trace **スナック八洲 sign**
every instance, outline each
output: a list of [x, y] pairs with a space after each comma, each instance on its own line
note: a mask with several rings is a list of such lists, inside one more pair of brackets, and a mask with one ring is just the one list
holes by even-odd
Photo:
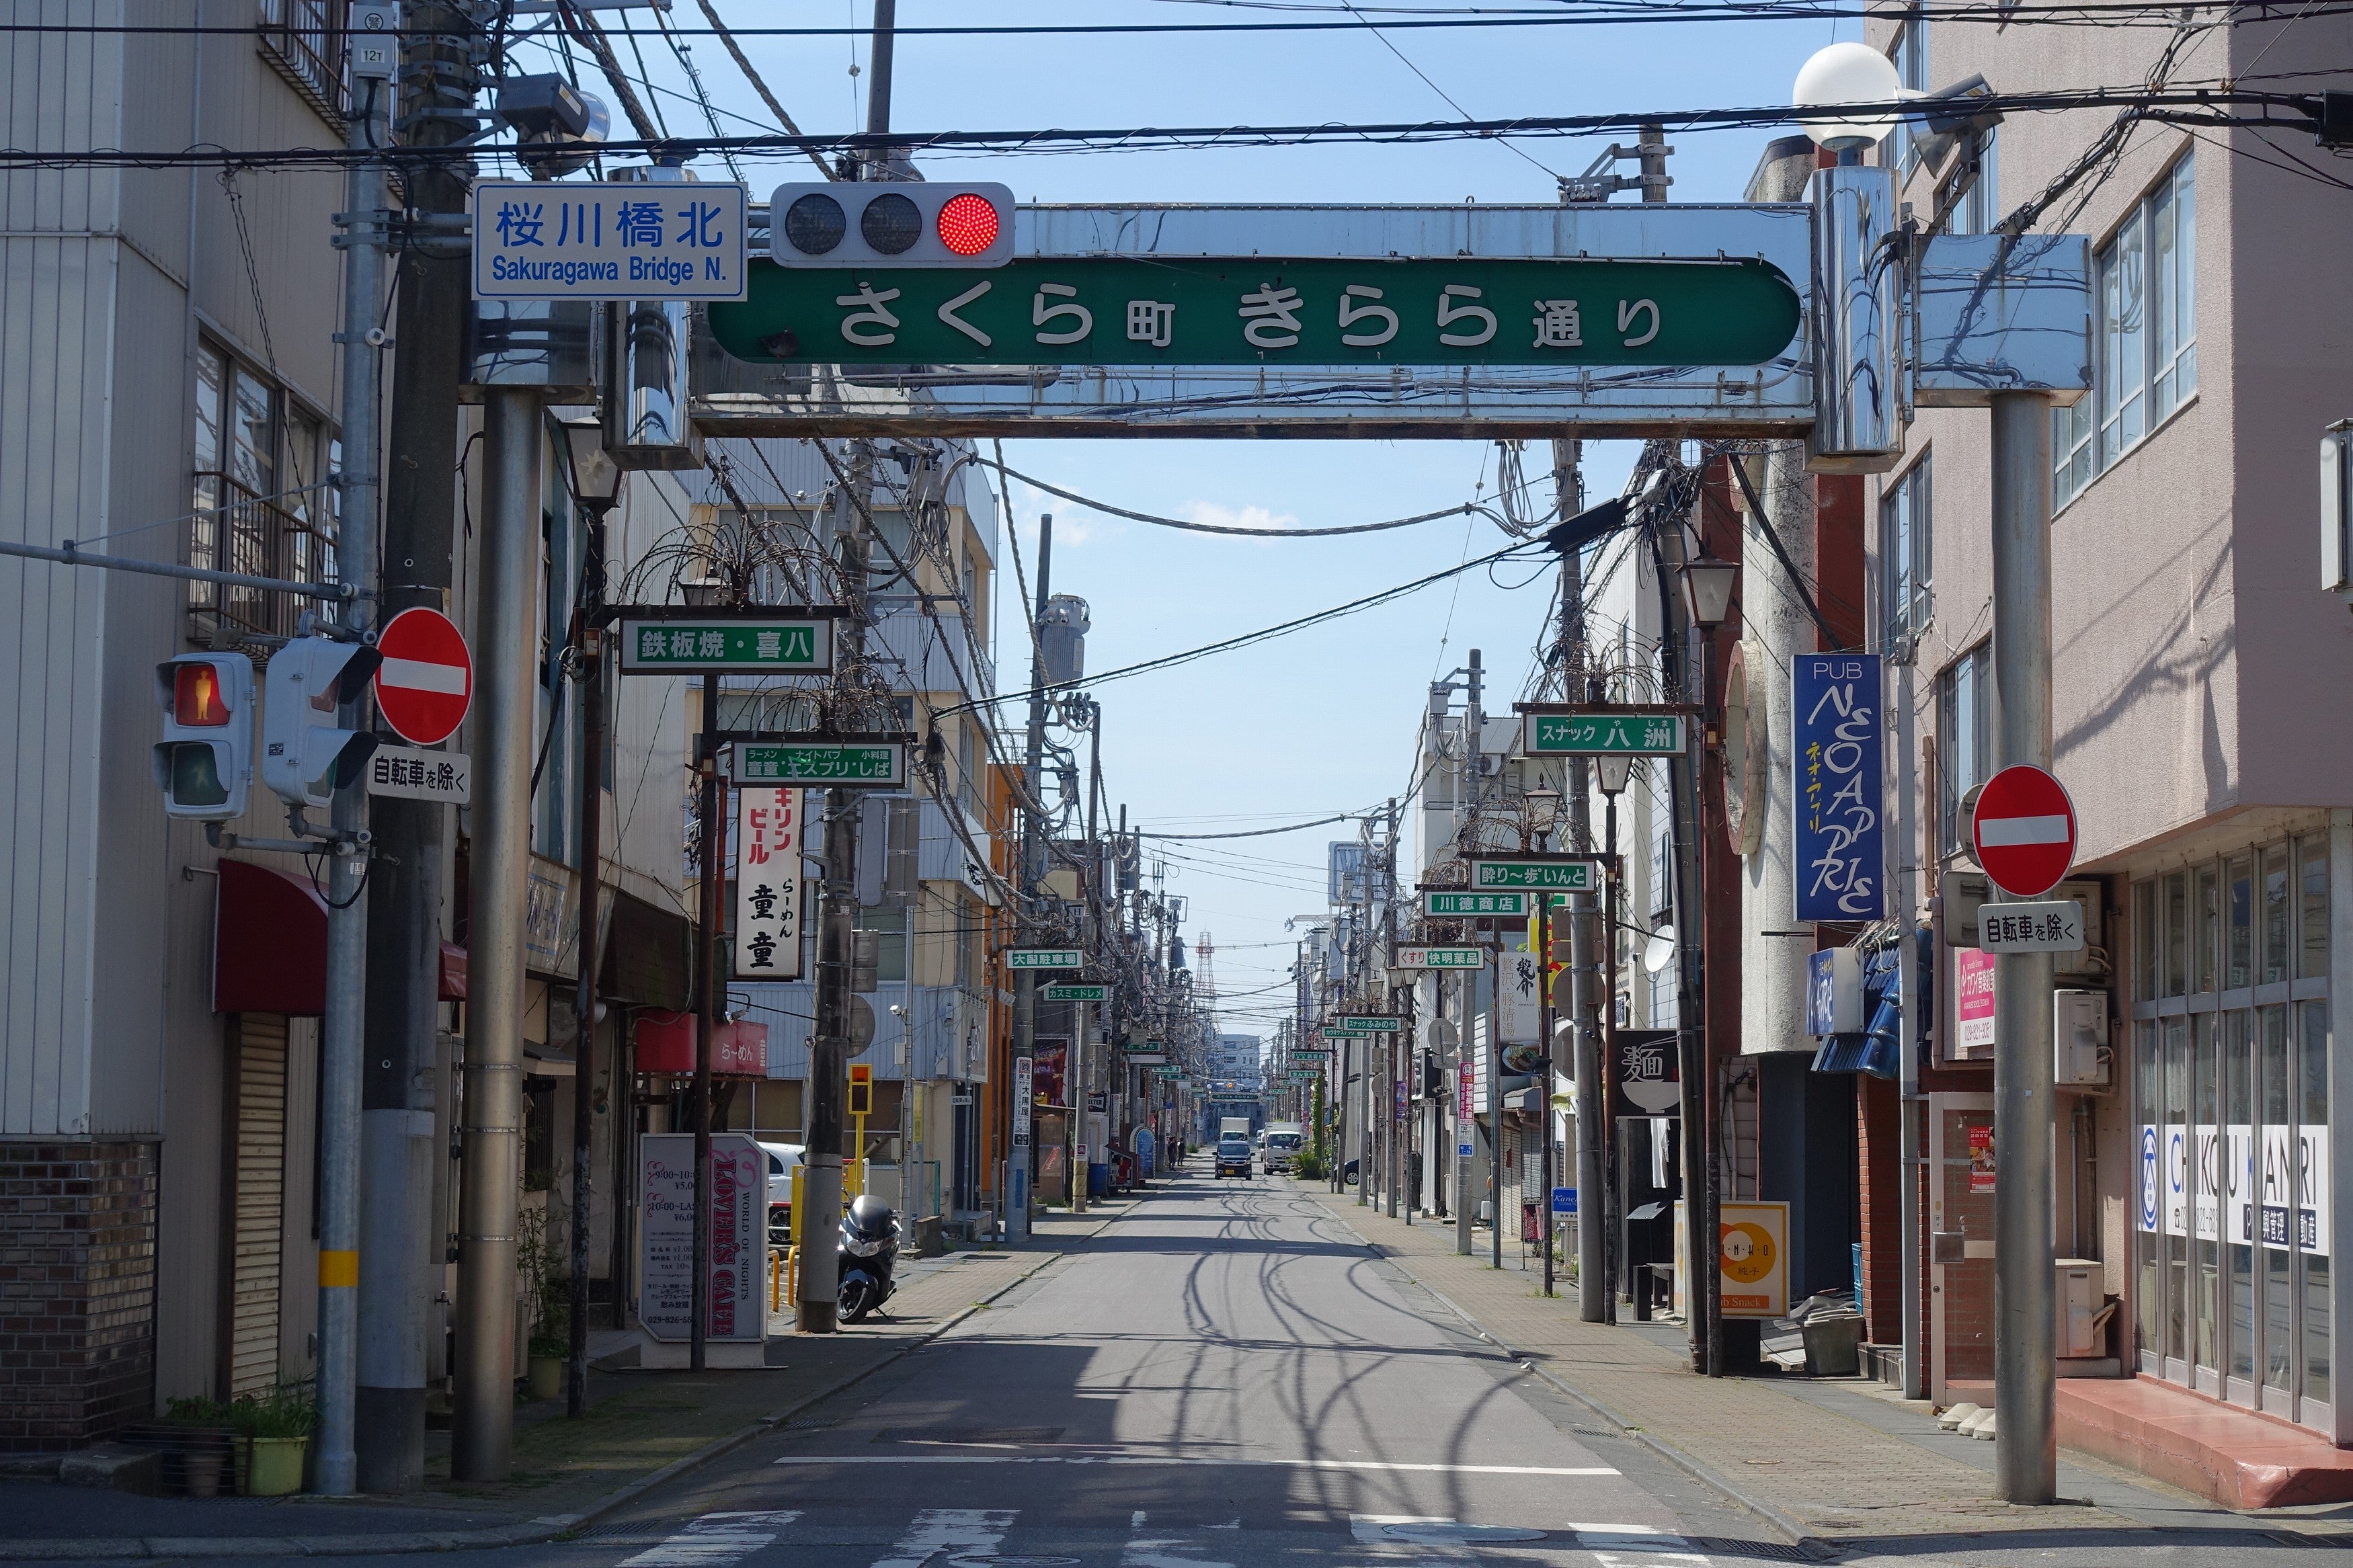
[[1792, 659], [1795, 919], [1801, 921], [1867, 921], [1883, 915], [1883, 742], [1880, 656], [1869, 654], [1799, 655]]
[[555, 183], [483, 181], [472, 188], [472, 296], [479, 300], [743, 300], [746, 293], [745, 188], [734, 184]]
[[1685, 752], [1685, 717], [1680, 714], [1614, 711], [1568, 714], [1530, 713], [1525, 716], [1524, 733], [1525, 750], [1533, 755], [1675, 756]]

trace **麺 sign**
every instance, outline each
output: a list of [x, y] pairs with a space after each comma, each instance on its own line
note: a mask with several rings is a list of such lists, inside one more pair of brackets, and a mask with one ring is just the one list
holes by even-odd
[[833, 671], [833, 621], [829, 618], [759, 621], [734, 619], [689, 620], [622, 620], [620, 630], [620, 668], [623, 674], [740, 673], [750, 674], [820, 674]]
[[1157, 257], [1024, 258], [991, 269], [788, 269], [755, 261], [744, 301], [710, 311], [712, 332], [728, 354], [752, 362], [1049, 364], [1481, 364], [1746, 366], [1767, 363], [1791, 344], [1801, 317], [1798, 294], [1779, 271], [1761, 260], [1300, 259]]
[[1567, 714], [1526, 714], [1524, 728], [1525, 746], [1530, 755], [1587, 755], [1675, 756], [1685, 752], [1684, 715], [1630, 712]]
[[1436, 918], [1493, 917], [1503, 918], [1525, 918], [1531, 910], [1530, 896], [1525, 891], [1509, 890], [1502, 891], [1426, 891], [1423, 896], [1423, 914]]
[[737, 300], [746, 297], [745, 188], [733, 184], [551, 183], [483, 181], [473, 187], [471, 222], [474, 298], [481, 300]]
[[1792, 660], [1794, 738], [1792, 753], [1796, 920], [1802, 921], [1865, 921], [1883, 916], [1883, 753], [1880, 657], [1869, 654], [1799, 655]]
[[743, 741], [734, 745], [732, 774], [737, 786], [793, 783], [840, 787], [903, 788], [907, 779], [907, 746], [901, 742], [859, 743], [834, 742], [754, 742]]
[[1601, 885], [1601, 868], [1599, 861], [1576, 859], [1477, 859], [1471, 861], [1474, 889], [1525, 889], [1576, 892], [1598, 891]]

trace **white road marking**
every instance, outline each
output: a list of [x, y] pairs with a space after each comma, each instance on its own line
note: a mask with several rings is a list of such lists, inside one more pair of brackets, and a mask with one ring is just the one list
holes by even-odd
[[1685, 1550], [1688, 1542], [1681, 1536], [1640, 1526], [1599, 1525], [1577, 1527], [1578, 1546], [1592, 1553], [1599, 1568], [1651, 1568], [1668, 1563], [1685, 1564], [1694, 1568], [1711, 1568], [1711, 1560], [1704, 1554]]
[[786, 1456], [772, 1462], [777, 1466], [813, 1467], [845, 1465], [1018, 1465], [1251, 1467], [1400, 1473], [1483, 1474], [1573, 1478], [1618, 1476], [1621, 1472], [1610, 1467], [1544, 1467], [1394, 1462], [1311, 1458], [1287, 1459], [1205, 1458], [1145, 1455], [1022, 1456], [952, 1454], [926, 1455]]
[[1133, 1511], [1131, 1521], [1131, 1530], [1140, 1530], [1144, 1527], [1147, 1516], [1145, 1511], [1141, 1510]]
[[659, 1544], [623, 1561], [617, 1568], [723, 1568], [775, 1542], [777, 1531], [800, 1517], [799, 1510], [784, 1511], [716, 1512], [701, 1516]]
[[892, 1555], [877, 1561], [873, 1568], [923, 1568], [936, 1557], [960, 1568], [987, 1563], [1018, 1513], [1015, 1510], [931, 1509], [920, 1510], [892, 1548]]
[[1235, 1568], [1232, 1563], [1182, 1555], [1180, 1550], [1193, 1544], [1181, 1536], [1148, 1537], [1140, 1533], [1145, 1515], [1138, 1510], [1132, 1516], [1132, 1529], [1139, 1532], [1132, 1535], [1122, 1556], [1120, 1568]]

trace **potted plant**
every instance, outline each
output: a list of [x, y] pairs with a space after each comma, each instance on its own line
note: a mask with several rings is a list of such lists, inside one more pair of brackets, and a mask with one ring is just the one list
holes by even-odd
[[301, 1490], [304, 1480], [308, 1444], [317, 1421], [316, 1404], [307, 1384], [284, 1384], [262, 1400], [246, 1395], [232, 1407], [232, 1418], [248, 1450], [245, 1490], [250, 1496], [284, 1496]]
[[530, 1300], [533, 1330], [527, 1344], [526, 1394], [533, 1401], [553, 1400], [564, 1394], [565, 1368], [569, 1354], [569, 1280], [557, 1269], [554, 1250], [549, 1240], [546, 1211], [543, 1208], [522, 1213], [517, 1266]]

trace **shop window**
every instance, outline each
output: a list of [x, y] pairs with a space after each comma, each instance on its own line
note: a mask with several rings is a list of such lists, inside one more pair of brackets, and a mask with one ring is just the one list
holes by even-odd
[[[1888, 52], [1905, 88], [1917, 91], [1926, 91], [1928, 69], [1928, 28], [1926, 16], [1915, 16], [1900, 24]], [[1917, 161], [1917, 146], [1911, 121], [1900, 121], [1882, 144], [1881, 164], [1899, 169], [1904, 175], [1908, 175]]]
[[2300, 866], [2298, 978], [2325, 978], [2328, 972], [2329, 930], [2327, 844], [2324, 837], [2311, 837], [2299, 840], [2297, 847]]
[[2053, 410], [2054, 500], [2063, 506], [2155, 428], [2196, 388], [2196, 368], [2193, 158], [2186, 154], [2134, 209], [2094, 259], [2094, 305], [2096, 312], [2093, 392], [2073, 405]]
[[888, 904], [864, 907], [860, 910], [859, 929], [879, 932], [877, 975], [878, 982], [904, 982], [908, 977], [908, 910], [904, 905]]
[[2225, 867], [2229, 902], [2225, 964], [2226, 988], [2235, 990], [2250, 987], [2253, 983], [2253, 862], [2251, 855], [2242, 854], [2232, 857]]
[[2263, 891], [2261, 984], [2271, 984], [2287, 981], [2290, 970], [2290, 900], [2288, 848], [2284, 845], [2274, 845], [2263, 851]]

